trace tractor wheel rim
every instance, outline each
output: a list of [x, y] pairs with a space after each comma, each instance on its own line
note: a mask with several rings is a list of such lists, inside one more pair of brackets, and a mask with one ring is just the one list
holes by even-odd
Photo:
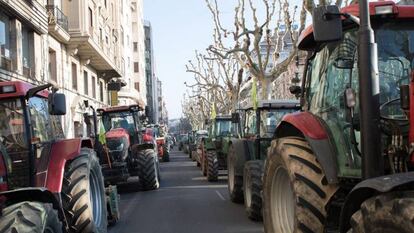
[[90, 202], [91, 202], [93, 218], [95, 225], [99, 226], [102, 220], [102, 201], [103, 199], [102, 194], [100, 191], [99, 181], [98, 177], [95, 173], [91, 171], [90, 176]]
[[293, 232], [295, 219], [295, 202], [293, 189], [288, 173], [286, 169], [282, 167], [278, 167], [272, 179], [270, 207], [272, 225], [276, 232]]
[[244, 184], [245, 192], [246, 207], [250, 208], [252, 202], [251, 189], [251, 178], [248, 174], [245, 178]]

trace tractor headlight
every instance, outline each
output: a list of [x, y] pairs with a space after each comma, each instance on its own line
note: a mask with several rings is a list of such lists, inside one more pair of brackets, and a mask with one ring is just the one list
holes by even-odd
[[122, 142], [116, 149], [116, 150], [121, 151], [123, 150], [124, 146], [124, 145]]

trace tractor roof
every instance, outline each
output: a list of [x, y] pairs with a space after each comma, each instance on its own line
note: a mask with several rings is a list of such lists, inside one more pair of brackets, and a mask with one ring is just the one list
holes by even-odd
[[136, 108], [140, 109], [138, 110], [143, 110], [143, 107], [139, 105], [126, 105], [124, 106], [116, 106], [105, 108], [101, 108], [96, 110], [99, 112], [106, 113], [116, 112], [120, 112], [131, 111], [131, 109]]
[[[258, 109], [265, 108], [271, 108], [275, 109], [282, 108], [295, 108], [299, 109], [300, 107], [300, 102], [297, 100], [259, 100], [257, 104]], [[250, 103], [243, 108], [242, 109], [246, 110], [253, 109], [253, 105], [254, 104]]]
[[221, 116], [217, 116], [216, 115], [215, 120], [231, 120], [231, 116], [229, 115], [219, 115]]
[[[0, 99], [7, 98], [19, 97], [23, 97], [26, 96], [27, 92], [31, 89], [35, 87], [34, 85], [21, 81], [9, 81], [5, 82], [0, 82]], [[42, 90], [35, 95], [46, 98], [48, 97], [49, 93], [47, 90]]]
[[[371, 18], [377, 17], [378, 18], [384, 17], [386, 15], [393, 16], [393, 18], [402, 19], [414, 19], [414, 5], [399, 5], [394, 2], [390, 1], [383, 1], [379, 2], [370, 2], [369, 7]], [[313, 28], [311, 24], [302, 32], [300, 36], [298, 41], [298, 45], [299, 49], [304, 50], [310, 50], [314, 49], [317, 43], [315, 41], [313, 35]], [[353, 15], [359, 17], [359, 4], [353, 4], [348, 6], [341, 9], [341, 13], [348, 13]], [[385, 12], [387, 13], [382, 13], [386, 7], [392, 8], [392, 13]], [[343, 16], [342, 18], [343, 22], [345, 19]]]

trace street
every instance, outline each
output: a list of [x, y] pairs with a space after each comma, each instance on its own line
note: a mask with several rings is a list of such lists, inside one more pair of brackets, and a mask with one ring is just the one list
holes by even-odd
[[199, 168], [188, 157], [188, 155], [174, 150], [171, 153], [171, 162], [165, 163], [161, 163], [161, 184], [160, 189], [153, 191], [127, 192], [125, 187], [120, 187], [121, 191], [121, 220], [114, 226], [109, 229], [110, 233], [184, 233], [259, 233], [263, 232], [263, 227], [262, 223], [256, 223], [249, 220], [246, 216], [243, 205], [232, 203], [229, 199], [226, 180], [226, 176], [220, 176], [219, 182], [213, 183], [209, 183], [202, 175]]

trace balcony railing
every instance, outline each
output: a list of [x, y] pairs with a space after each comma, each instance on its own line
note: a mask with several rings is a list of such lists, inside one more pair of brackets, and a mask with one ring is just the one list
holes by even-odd
[[46, 6], [48, 13], [48, 23], [51, 24], [57, 24], [67, 31], [68, 31], [68, 19], [67, 17], [57, 6], [53, 5], [48, 5]]

